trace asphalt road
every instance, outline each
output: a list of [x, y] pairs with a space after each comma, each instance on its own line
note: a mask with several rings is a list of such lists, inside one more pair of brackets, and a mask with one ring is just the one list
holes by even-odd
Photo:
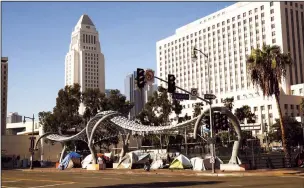
[[257, 188], [304, 188], [304, 177], [216, 177], [194, 176], [193, 177], [182, 175], [174, 175], [142, 174], [128, 174], [120, 175], [122, 174], [91, 173], [83, 172], [85, 173], [49, 172], [29, 172], [21, 171], [3, 170], [2, 173], [1, 187], [6, 188], [42, 188], [47, 187], [70, 188], [108, 188], [145, 187], [188, 187], [211, 188], [227, 188], [234, 187]]

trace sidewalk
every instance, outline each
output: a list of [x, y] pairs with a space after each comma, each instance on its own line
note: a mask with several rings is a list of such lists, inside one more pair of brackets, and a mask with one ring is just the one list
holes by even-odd
[[118, 175], [125, 174], [134, 174], [157, 175], [167, 175], [198, 176], [208, 176], [229, 177], [260, 176], [301, 176], [304, 178], [304, 168], [290, 169], [267, 169], [255, 170], [251, 170], [240, 172], [221, 172], [220, 170], [216, 170], [216, 173], [212, 174], [211, 171], [194, 171], [189, 169], [185, 170], [176, 170], [164, 169], [152, 170], [147, 172], [142, 169], [109, 169], [97, 171], [90, 171], [83, 169], [79, 168], [75, 168], [64, 170], [59, 170], [53, 167], [54, 168], [34, 168], [33, 170], [27, 169], [14, 169], [17, 170], [32, 172], [46, 172], [69, 173], [95, 173], [120, 174]]

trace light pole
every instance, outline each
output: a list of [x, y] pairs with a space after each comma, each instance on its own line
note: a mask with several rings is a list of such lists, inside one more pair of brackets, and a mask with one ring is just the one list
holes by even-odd
[[268, 143], [268, 126], [266, 122], [267, 121], [264, 121], [265, 133], [266, 149], [266, 152], [270, 151], [269, 150]]
[[[212, 173], [215, 173], [215, 167], [214, 169], [215, 163], [215, 154], [214, 149], [215, 151], [213, 140], [213, 130], [212, 113], [212, 101], [213, 100], [209, 99], [209, 105], [210, 111], [209, 109], [210, 121], [210, 128], [211, 138], [210, 151], [212, 159]], [[211, 94], [211, 85], [210, 72], [209, 57], [208, 55], [204, 53], [200, 50], [195, 47], [193, 49], [192, 56], [192, 60], [195, 61], [198, 59], [196, 53], [197, 52], [201, 53], [203, 55], [207, 58], [208, 70], [208, 94]]]
[[34, 132], [34, 122], [35, 118], [34, 117], [34, 113], [32, 118], [30, 117], [28, 117], [24, 116], [24, 118], [23, 123], [27, 122], [24, 120], [29, 119], [31, 119], [33, 123], [32, 126], [32, 136], [30, 138], [31, 142], [30, 149], [29, 149], [31, 153], [31, 158], [30, 169], [33, 169], [34, 151], [34, 139], [35, 141]]

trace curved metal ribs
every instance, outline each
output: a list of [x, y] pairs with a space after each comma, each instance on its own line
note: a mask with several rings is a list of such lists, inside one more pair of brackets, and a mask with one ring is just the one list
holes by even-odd
[[[114, 111], [104, 111], [99, 113], [90, 120], [85, 128], [75, 135], [71, 136], [67, 136], [61, 135], [54, 133], [46, 133], [39, 138], [36, 142], [35, 147], [36, 149], [40, 140], [45, 137], [50, 140], [60, 142], [64, 142], [74, 140], [82, 140], [88, 143], [91, 143], [95, 132], [98, 126], [108, 130], [106, 134], [103, 139], [107, 139], [110, 137], [126, 134], [131, 132], [141, 134], [145, 134], [152, 133], [157, 134], [161, 133], [165, 131], [174, 130], [181, 128], [185, 128], [187, 126], [194, 124], [198, 117], [192, 119], [179, 124], [174, 125], [162, 126], [149, 126], [140, 124], [135, 122], [136, 121], [131, 121], [123, 116], [119, 113]], [[109, 135], [109, 132], [113, 134]], [[101, 134], [100, 137], [104, 137]]]

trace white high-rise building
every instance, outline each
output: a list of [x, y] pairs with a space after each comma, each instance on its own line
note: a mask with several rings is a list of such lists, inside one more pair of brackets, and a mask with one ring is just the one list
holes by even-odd
[[[246, 71], [246, 55], [250, 54], [252, 48], [262, 47], [263, 43], [270, 45], [274, 44], [279, 45], [284, 52], [291, 52], [294, 63], [288, 71], [286, 79], [282, 83], [281, 107], [284, 115], [298, 116], [302, 116], [304, 112], [300, 112], [299, 106], [303, 93], [302, 91], [304, 80], [304, 2], [239, 2], [205, 17], [177, 29], [174, 35], [157, 42], [157, 74], [160, 78], [167, 79], [167, 74], [174, 74], [176, 77], [176, 85], [177, 85], [189, 91], [193, 88], [198, 88], [198, 92], [200, 96], [208, 92], [208, 66], [210, 66], [211, 93], [215, 94], [218, 98], [214, 101], [214, 105], [222, 105], [222, 101], [227, 97], [234, 97], [235, 103], [235, 109], [244, 105], [249, 105], [256, 114], [256, 120], [260, 125], [255, 129], [257, 134], [262, 134], [264, 129], [261, 125], [268, 124], [272, 124], [278, 116], [275, 100], [270, 99], [266, 99], [261, 95], [261, 91], [256, 88], [251, 84], [249, 76]], [[194, 63], [191, 59], [192, 48], [195, 46], [209, 56], [209, 62], [204, 55], [198, 54], [198, 59]], [[183, 114], [192, 114], [194, 103], [200, 101], [184, 101], [185, 110], [183, 110]], [[290, 95], [297, 93], [292, 90], [299, 90], [300, 96]]]
[[[71, 41], [69, 51], [66, 56], [65, 61], [65, 85], [72, 85], [76, 83], [80, 84], [82, 92], [89, 88], [99, 88], [101, 92], [105, 92], [105, 63], [104, 56], [101, 52], [100, 44], [99, 39], [99, 34], [95, 26], [91, 20], [88, 15], [82, 15], [79, 20], [74, 29], [71, 36]], [[82, 103], [79, 111], [81, 115], [84, 111], [84, 107]]]

